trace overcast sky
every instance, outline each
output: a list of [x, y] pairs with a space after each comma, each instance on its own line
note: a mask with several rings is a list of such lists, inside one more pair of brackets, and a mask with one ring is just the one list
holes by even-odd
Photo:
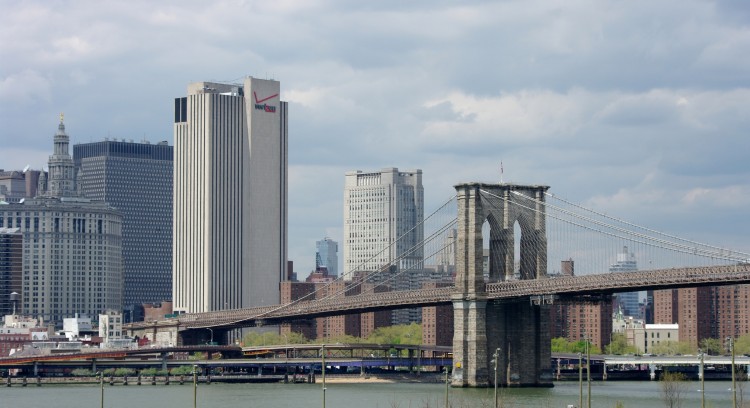
[[453, 184], [465, 181], [497, 182], [502, 160], [505, 181], [552, 186], [549, 192], [623, 219], [688, 238], [750, 252], [750, 8], [745, 0], [723, 1], [670, 0], [462, 1], [158, 1], [118, 1], [3, 1], [0, 24], [0, 169], [44, 168], [61, 111], [73, 143], [99, 141], [107, 137], [172, 142], [173, 98], [186, 95], [187, 83], [204, 80], [238, 82], [245, 76], [280, 80], [283, 100], [289, 101], [289, 256], [302, 278], [314, 267], [315, 241], [327, 236], [341, 242], [344, 172], [378, 168], [423, 169], [427, 214], [454, 194]]

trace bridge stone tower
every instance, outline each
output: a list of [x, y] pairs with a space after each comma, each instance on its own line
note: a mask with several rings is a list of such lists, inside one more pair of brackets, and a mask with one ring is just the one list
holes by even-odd
[[[456, 263], [456, 291], [452, 296], [454, 311], [454, 361], [452, 385], [458, 387], [479, 387], [490, 386], [494, 380], [493, 354], [499, 348], [498, 385], [517, 386], [552, 386], [550, 360], [549, 307], [540, 302], [535, 304], [527, 299], [513, 302], [488, 302], [485, 279], [483, 275], [483, 245], [482, 228], [485, 221], [490, 225], [489, 278], [491, 282], [519, 279], [546, 279], [547, 261], [546, 256], [547, 248], [544, 203], [548, 186], [525, 186], [510, 184], [465, 183], [456, 185], [458, 205], [458, 227]], [[516, 221], [521, 229], [519, 275], [515, 275], [514, 242], [514, 228]]]

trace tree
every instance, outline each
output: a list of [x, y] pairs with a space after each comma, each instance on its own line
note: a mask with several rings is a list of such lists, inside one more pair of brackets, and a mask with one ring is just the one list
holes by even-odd
[[665, 341], [667, 342], [662, 342], [652, 347], [651, 352], [655, 354], [663, 355], [694, 354], [695, 350], [689, 343], [682, 341], [677, 342], [673, 341]]
[[374, 330], [372, 334], [365, 339], [366, 343], [381, 344], [393, 344], [416, 345], [420, 345], [422, 342], [422, 329], [421, 325], [414, 323], [407, 325], [401, 325], [382, 327]]
[[661, 393], [666, 407], [671, 408], [678, 408], [682, 407], [682, 394], [687, 390], [687, 384], [685, 381], [685, 377], [682, 373], [663, 371], [661, 378]]
[[[586, 341], [582, 340], [577, 341], [573, 342], [568, 342], [565, 338], [559, 337], [561, 338], [552, 338], [552, 352], [559, 353], [579, 353], [586, 354]], [[601, 349], [597, 346], [589, 342], [588, 344], [590, 349], [589, 350], [590, 354], [601, 354]]]
[[[735, 339], [734, 344], [735, 354], [739, 355], [750, 354], [750, 334], [745, 334]], [[725, 351], [722, 349], [722, 353]]]
[[248, 332], [243, 338], [241, 343], [245, 346], [279, 345], [288, 344], [304, 344], [309, 342], [302, 334], [293, 332], [283, 335], [272, 332]]
[[721, 340], [712, 338], [706, 338], [700, 341], [700, 347], [702, 351], [709, 355], [719, 355], [723, 354], [724, 350], [724, 346]]
[[613, 333], [612, 336], [611, 343], [605, 347], [605, 353], [612, 355], [620, 355], [632, 353], [632, 354], [636, 354], [638, 351], [635, 346], [628, 344], [626, 336], [622, 333]]
[[555, 353], [564, 353], [568, 352], [568, 347], [569, 343], [565, 338], [559, 337], [557, 338], [553, 338], [551, 341], [552, 352]]
[[193, 373], [193, 367], [189, 365], [183, 365], [178, 367], [170, 369], [170, 374], [173, 375], [188, 375]]

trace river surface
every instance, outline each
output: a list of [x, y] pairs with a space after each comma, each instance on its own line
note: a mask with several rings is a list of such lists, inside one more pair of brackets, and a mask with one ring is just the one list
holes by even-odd
[[[325, 395], [325, 408], [444, 408], [446, 387], [441, 384], [407, 383], [327, 383]], [[321, 383], [315, 384], [200, 384], [196, 391], [198, 407], [222, 407], [292, 408], [323, 407], [323, 393]], [[79, 408], [100, 406], [101, 391], [99, 385], [45, 385], [41, 387], [29, 386], [0, 387], [0, 408]], [[104, 406], [110, 408], [188, 408], [193, 406], [193, 384], [187, 382], [183, 385], [104, 385]], [[592, 387], [592, 408], [615, 407], [619, 401], [627, 408], [664, 407], [659, 382], [593, 382]], [[506, 389], [501, 392], [503, 407], [565, 407], [578, 404], [579, 386], [577, 382], [562, 382], [549, 389]], [[456, 389], [452, 388], [448, 390], [451, 408], [476, 407], [491, 407], [494, 389]], [[731, 382], [706, 382], [706, 407], [731, 407]], [[685, 382], [682, 408], [701, 407], [701, 395], [699, 382]], [[750, 401], [750, 383], [744, 393]], [[585, 382], [583, 388], [584, 407], [586, 403], [586, 387]]]

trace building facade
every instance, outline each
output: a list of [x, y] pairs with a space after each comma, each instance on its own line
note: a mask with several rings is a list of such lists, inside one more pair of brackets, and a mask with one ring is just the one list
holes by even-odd
[[35, 197], [39, 177], [42, 171], [36, 170], [29, 170], [28, 167], [21, 171], [4, 171], [0, 168], [0, 200], [9, 203], [19, 203], [22, 199]]
[[126, 307], [172, 299], [172, 219], [173, 147], [164, 142], [156, 144], [108, 140], [106, 141], [73, 145], [73, 156], [77, 177], [80, 181], [82, 193], [89, 199], [105, 202], [119, 210], [123, 217], [122, 237], [123, 243], [123, 303]]
[[338, 277], [338, 243], [327, 237], [322, 240], [316, 242], [316, 268], [323, 267], [327, 268], [328, 275], [335, 278]]
[[[306, 321], [302, 320], [290, 323], [281, 323], [279, 332], [283, 335], [293, 332], [302, 334], [308, 339], [323, 340], [345, 335], [366, 338], [377, 328], [389, 326], [391, 321], [391, 311], [379, 311], [373, 312], [316, 318]], [[387, 287], [358, 282], [346, 282], [342, 280], [327, 280], [318, 276], [312, 276], [305, 282], [298, 282], [286, 281], [281, 283], [281, 301], [283, 305], [297, 301], [319, 300], [326, 298], [341, 298], [369, 293], [380, 293], [388, 291]]]
[[20, 228], [6, 228], [0, 227], [0, 316], [9, 315], [22, 312], [22, 305], [18, 303], [16, 298], [20, 298], [22, 287], [23, 266], [22, 262], [23, 246], [23, 235]]
[[344, 278], [350, 280], [355, 271], [378, 271], [394, 262], [399, 269], [420, 268], [423, 261], [423, 252], [420, 245], [425, 237], [422, 224], [424, 213], [424, 196], [421, 170], [400, 171], [396, 168], [386, 168], [378, 172], [369, 172], [355, 171], [346, 173], [344, 195]]
[[750, 289], [750, 285], [728, 285], [720, 286], [659, 290], [653, 291], [654, 322], [658, 324], [678, 324], [680, 340], [689, 344], [695, 349], [699, 347], [702, 340], [708, 338], [718, 339], [735, 338], [750, 333]]
[[[615, 294], [615, 298], [616, 304], [622, 308], [624, 315], [631, 316], [638, 318], [642, 318], [639, 302], [639, 292], [623, 292]], [[635, 254], [629, 251], [627, 246], [624, 246], [622, 251], [617, 254], [616, 262], [609, 267], [609, 272], [628, 272], [637, 271], [637, 264]]]
[[173, 304], [176, 312], [202, 312], [234, 308], [279, 304], [279, 284], [287, 275], [287, 103], [280, 100], [280, 82], [247, 77], [242, 84], [194, 83], [188, 86], [187, 97], [175, 98], [174, 136], [173, 289]]
[[62, 324], [63, 318], [73, 316], [77, 313], [95, 315], [107, 309], [122, 310], [122, 216], [113, 208], [103, 203], [92, 201], [80, 195], [75, 183], [73, 162], [68, 152], [69, 141], [62, 118], [54, 138], [54, 152], [48, 163], [49, 172], [40, 174], [36, 197], [17, 204], [0, 205], [0, 228], [18, 228], [23, 237], [21, 304], [23, 313], [47, 322]]

